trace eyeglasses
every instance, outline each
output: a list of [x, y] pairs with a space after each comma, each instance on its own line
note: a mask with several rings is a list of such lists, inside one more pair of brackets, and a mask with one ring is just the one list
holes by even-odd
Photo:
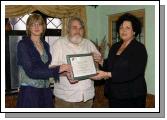
[[34, 23], [30, 26], [33, 27], [38, 27], [43, 25], [39, 23], [38, 23]]

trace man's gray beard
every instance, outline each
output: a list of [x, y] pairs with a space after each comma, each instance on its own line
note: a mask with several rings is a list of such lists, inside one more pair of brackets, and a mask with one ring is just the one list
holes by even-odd
[[76, 35], [72, 37], [71, 36], [70, 41], [74, 44], [78, 44], [82, 42], [82, 37], [78, 35]]

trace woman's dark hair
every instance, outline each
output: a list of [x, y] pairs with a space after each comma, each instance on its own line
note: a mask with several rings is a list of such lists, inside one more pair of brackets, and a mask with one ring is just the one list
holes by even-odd
[[130, 21], [132, 24], [133, 31], [135, 32], [135, 37], [139, 34], [141, 33], [141, 23], [137, 17], [129, 13], [126, 13], [121, 16], [120, 17], [117, 21], [116, 24], [116, 29], [117, 33], [119, 33], [119, 29], [123, 22], [126, 21]]

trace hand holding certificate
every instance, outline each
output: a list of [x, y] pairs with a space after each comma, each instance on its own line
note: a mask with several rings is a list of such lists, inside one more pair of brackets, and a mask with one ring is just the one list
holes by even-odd
[[81, 80], [88, 79], [88, 78], [93, 76], [96, 75], [96, 69], [92, 55], [93, 54], [77, 54], [73, 55], [67, 55], [67, 61], [70, 65], [71, 63], [73, 74], [73, 79], [77, 80]]

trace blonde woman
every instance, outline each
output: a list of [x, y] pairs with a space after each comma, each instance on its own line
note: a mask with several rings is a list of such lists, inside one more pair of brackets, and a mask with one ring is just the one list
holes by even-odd
[[27, 21], [26, 26], [27, 37], [25, 37], [18, 43], [17, 50], [17, 55], [19, 70], [20, 92], [19, 90], [18, 96], [17, 107], [32, 108], [36, 108], [53, 107], [52, 94], [51, 90], [49, 87], [49, 77], [54, 77], [56, 81], [57, 80], [59, 79], [59, 74], [63, 72], [69, 73], [71, 69], [70, 65], [66, 64], [61, 65], [57, 66], [52, 66], [54, 67], [49, 68], [49, 65], [51, 61], [51, 55], [49, 49], [49, 45], [42, 38], [42, 36], [45, 32], [46, 26], [44, 21], [41, 15], [37, 14], [33, 14], [31, 15], [30, 15]]

